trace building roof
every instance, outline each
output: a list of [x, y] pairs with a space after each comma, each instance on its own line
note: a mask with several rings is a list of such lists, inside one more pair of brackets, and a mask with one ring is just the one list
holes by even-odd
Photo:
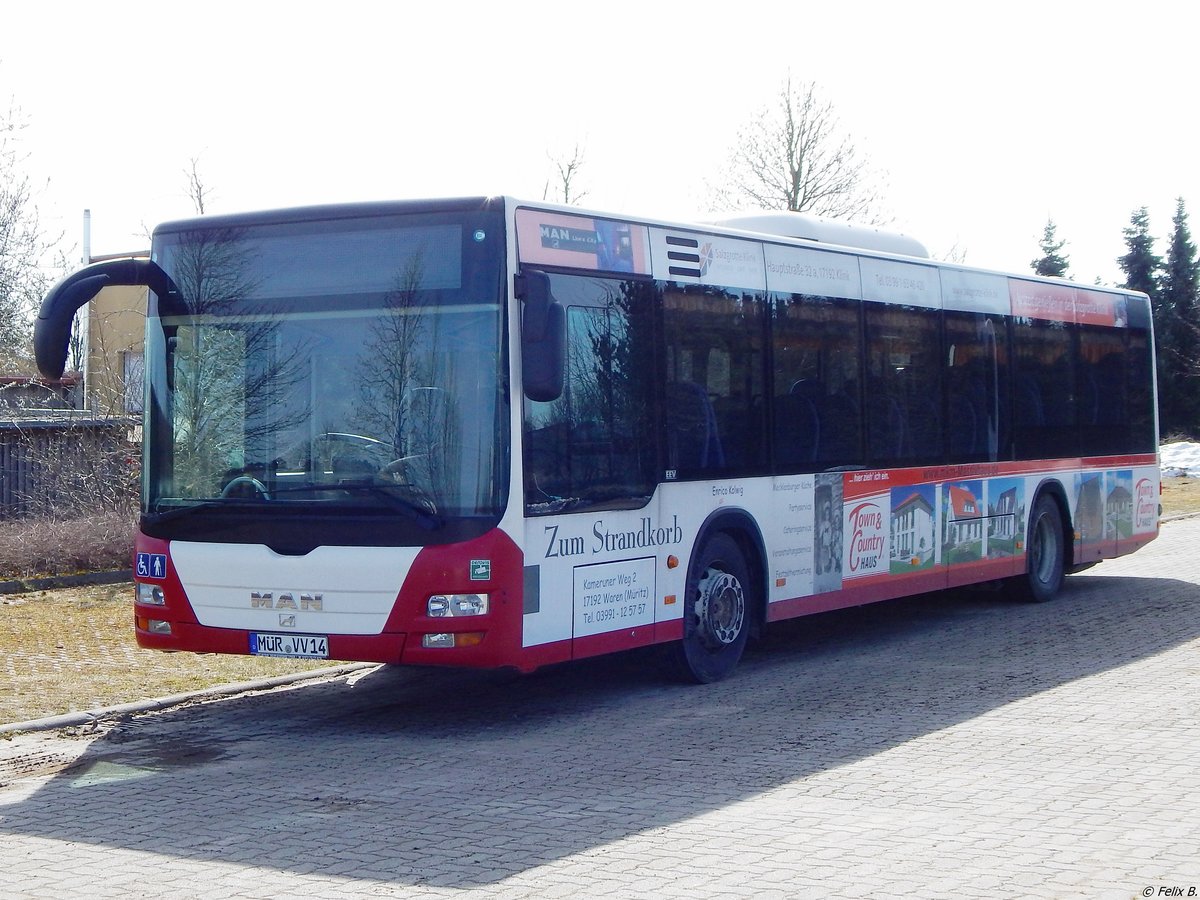
[[917, 508], [921, 509], [927, 513], [932, 514], [933, 510], [931, 505], [927, 499], [919, 492], [914, 492], [902, 502], [894, 507], [893, 512], [893, 516], [906, 511], [910, 508]]
[[981, 518], [982, 514], [979, 503], [974, 494], [964, 488], [952, 485], [948, 486], [948, 492], [951, 509], [951, 518], [958, 519]]

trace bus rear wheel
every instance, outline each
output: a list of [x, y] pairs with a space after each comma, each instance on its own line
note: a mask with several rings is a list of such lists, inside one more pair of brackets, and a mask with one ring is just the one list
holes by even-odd
[[1010, 582], [1013, 597], [1028, 602], [1045, 602], [1051, 600], [1058, 592], [1064, 580], [1066, 550], [1061, 511], [1057, 502], [1049, 495], [1043, 494], [1036, 501], [1030, 521], [1026, 551], [1026, 573]]
[[727, 677], [739, 662], [747, 642], [753, 606], [752, 584], [746, 560], [736, 541], [726, 533], [717, 533], [707, 540], [694, 560], [688, 579], [684, 613], [684, 636], [674, 650], [675, 669], [682, 678], [699, 683], [711, 683]]

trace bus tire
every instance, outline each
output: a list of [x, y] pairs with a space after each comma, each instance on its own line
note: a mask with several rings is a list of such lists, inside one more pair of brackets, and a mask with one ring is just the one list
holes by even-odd
[[1065, 576], [1066, 556], [1066, 546], [1061, 509], [1057, 501], [1050, 494], [1042, 493], [1035, 503], [1029, 525], [1026, 549], [1026, 572], [1011, 582], [1013, 598], [1026, 602], [1045, 602], [1051, 600], [1060, 590]]
[[702, 684], [718, 681], [732, 673], [745, 650], [754, 610], [752, 578], [744, 555], [737, 542], [726, 532], [718, 532], [705, 541], [699, 553], [694, 557], [687, 581], [682, 640], [673, 648], [675, 668], [681, 679]]

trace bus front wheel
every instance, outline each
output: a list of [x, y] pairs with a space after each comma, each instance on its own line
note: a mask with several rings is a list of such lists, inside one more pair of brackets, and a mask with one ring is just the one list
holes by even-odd
[[747, 642], [752, 611], [751, 578], [744, 556], [736, 541], [726, 533], [717, 533], [707, 540], [694, 560], [688, 578], [684, 614], [684, 636], [674, 650], [676, 669], [682, 678], [699, 683], [711, 683], [727, 677], [739, 662]]
[[1066, 547], [1061, 512], [1058, 504], [1049, 494], [1043, 494], [1036, 501], [1029, 525], [1025, 574], [1014, 579], [1011, 585], [1015, 598], [1029, 602], [1045, 602], [1053, 598], [1062, 586], [1065, 570]]

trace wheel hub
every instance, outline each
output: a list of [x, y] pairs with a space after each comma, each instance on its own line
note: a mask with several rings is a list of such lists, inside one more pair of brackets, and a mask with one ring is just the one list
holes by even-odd
[[1054, 562], [1053, 554], [1049, 549], [1051, 540], [1050, 525], [1044, 517], [1037, 521], [1030, 550], [1031, 560], [1030, 568], [1041, 582], [1049, 582]]
[[745, 615], [745, 596], [740, 582], [732, 575], [717, 569], [707, 569], [698, 584], [699, 597], [696, 606], [699, 633], [703, 642], [711, 648], [717, 649], [735, 642], [742, 629]]

